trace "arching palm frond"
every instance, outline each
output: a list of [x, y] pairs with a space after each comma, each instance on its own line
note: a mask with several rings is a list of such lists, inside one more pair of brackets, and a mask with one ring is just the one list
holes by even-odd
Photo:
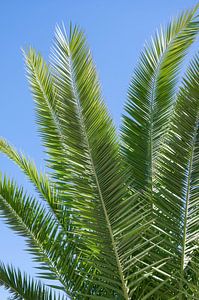
[[[154, 232], [160, 232], [160, 238], [157, 250], [150, 255], [152, 261], [166, 257], [170, 257], [174, 255], [178, 252], [177, 246], [170, 247], [165, 240], [161, 214], [156, 224], [156, 211], [155, 202], [157, 190], [158, 192], [157, 200], [161, 191], [160, 186], [163, 188], [161, 184], [157, 182], [158, 158], [162, 149], [166, 147], [164, 142], [171, 125], [171, 121], [177, 97], [178, 78], [181, 64], [189, 46], [193, 43], [197, 36], [199, 23], [196, 15], [197, 7], [184, 13], [179, 17], [173, 20], [166, 29], [161, 29], [152, 40], [145, 48], [141, 55], [140, 61], [136, 69], [130, 85], [127, 102], [125, 108], [127, 113], [124, 117], [122, 131], [122, 151], [127, 164], [130, 165], [133, 187], [140, 191], [148, 194], [149, 204], [153, 206], [152, 213], [154, 216]], [[172, 259], [167, 262], [161, 273], [165, 272], [170, 274], [170, 269], [175, 270]], [[148, 282], [144, 282], [144, 286], [140, 286], [139, 294], [140, 292], [147, 289]], [[164, 288], [170, 290], [169, 283], [167, 287], [162, 284], [163, 292], [160, 299], [164, 299]], [[166, 232], [170, 237], [169, 231], [171, 223], [168, 222]], [[169, 212], [173, 210], [172, 206], [168, 208], [165, 204], [165, 210]], [[152, 289], [152, 282], [149, 282], [149, 296]], [[180, 218], [177, 223], [174, 219], [176, 228], [180, 226]], [[159, 227], [159, 221], [162, 226]], [[160, 289], [157, 294], [160, 295]]]
[[199, 260], [198, 237], [198, 181], [199, 143], [198, 119], [199, 115], [198, 82], [198, 55], [194, 58], [183, 80], [182, 84], [178, 89], [178, 80], [181, 64], [189, 46], [195, 41], [199, 25], [196, 14], [197, 6], [192, 10], [187, 11], [170, 23], [167, 28], [160, 30], [143, 51], [130, 86], [122, 130], [122, 142], [118, 139], [115, 127], [103, 101], [96, 69], [84, 35], [77, 27], [71, 27], [68, 36], [64, 27], [57, 27], [49, 66], [44, 60], [32, 47], [24, 55], [28, 79], [35, 102], [37, 119], [39, 130], [47, 156], [46, 163], [48, 175], [38, 171], [34, 163], [23, 154], [19, 152], [4, 139], [0, 139], [0, 151], [18, 165], [36, 189], [36, 197], [30, 197], [12, 181], [4, 177], [0, 177], [0, 215], [15, 232], [25, 237], [28, 251], [33, 255], [34, 261], [38, 263], [39, 277], [52, 281], [47, 288], [39, 282], [35, 282], [11, 267], [0, 266], [0, 283], [10, 290], [15, 299], [62, 299], [53, 289], [61, 289], [64, 294], [63, 299], [99, 299], [137, 300], [198, 299], [198, 265]]
[[124, 117], [122, 131], [124, 156], [131, 169], [132, 179], [136, 188], [151, 191], [153, 188], [153, 182], [155, 170], [155, 161], [162, 138], [167, 129], [175, 100], [175, 95], [179, 72], [181, 64], [189, 46], [193, 43], [197, 35], [199, 25], [195, 15], [197, 8], [196, 6], [193, 10], [187, 11], [176, 18], [165, 28], [160, 29], [150, 43], [146, 45], [144, 50], [141, 54], [138, 66], [135, 70], [128, 92], [128, 99], [125, 108], [127, 113]]
[[[75, 28], [71, 31], [69, 41], [64, 33], [57, 29], [56, 40], [56, 56], [53, 63], [53, 76], [49, 71], [41, 56], [36, 54], [32, 49], [24, 56], [28, 67], [28, 75], [33, 93], [37, 106], [38, 121], [42, 135], [49, 157], [48, 163], [53, 171], [53, 183], [48, 182], [46, 177], [38, 173], [33, 163], [20, 154], [5, 141], [1, 139], [1, 151], [8, 155], [25, 173], [34, 184], [40, 193], [47, 201], [55, 213], [57, 226], [62, 225], [61, 232], [66, 237], [59, 247], [58, 256], [63, 251], [67, 257], [62, 258], [62, 266], [59, 265], [61, 274], [66, 274], [62, 277], [67, 293], [73, 297], [112, 297], [128, 299], [144, 275], [149, 277], [153, 272], [153, 268], [158, 269], [163, 263], [158, 261], [152, 264], [141, 262], [150, 250], [147, 246], [156, 247], [140, 235], [150, 228], [151, 219], [150, 214], [145, 207], [145, 198], [129, 191], [127, 183], [127, 177], [123, 170], [119, 150], [119, 146], [114, 127], [101, 98], [99, 85], [93, 63], [82, 32]], [[54, 193], [51, 186], [57, 185], [59, 197], [54, 199]], [[141, 208], [136, 211], [134, 206], [138, 197]], [[72, 285], [74, 274], [78, 275], [77, 285]], [[131, 270], [136, 263], [136, 274]], [[137, 244], [136, 248], [132, 247], [132, 243]], [[58, 259], [54, 252], [54, 258]], [[134, 222], [130, 221], [134, 218]]]
[[[130, 216], [125, 213], [122, 220], [117, 220], [115, 216], [120, 213], [120, 207], [127, 208], [133, 207], [134, 202], [129, 203], [127, 197], [129, 193], [126, 187], [126, 174], [123, 174], [117, 139], [114, 127], [101, 98], [99, 85], [95, 70], [90, 53], [85, 43], [84, 35], [75, 27], [70, 33], [69, 40], [65, 32], [57, 28], [52, 59], [52, 65], [56, 89], [59, 96], [59, 104], [58, 113], [65, 137], [68, 142], [68, 161], [73, 172], [71, 179], [75, 187], [74, 195], [77, 195], [73, 205], [73, 209], [78, 210], [82, 216], [87, 215], [93, 210], [93, 224], [87, 225], [83, 219], [79, 233], [84, 234], [81, 230], [82, 229], [92, 232], [92, 239], [95, 239], [95, 249], [98, 245], [96, 252], [98, 259], [95, 259], [96, 269], [100, 272], [99, 275], [95, 272], [96, 282], [105, 281], [108, 288], [114, 291], [116, 298], [119, 289], [124, 298], [128, 298], [129, 288], [125, 276], [124, 268], [134, 251], [129, 243], [138, 231], [143, 229], [145, 225], [141, 224], [140, 229], [137, 223], [130, 224], [129, 221], [135, 212], [131, 209]], [[76, 221], [76, 212], [73, 217], [73, 211], [70, 211], [71, 216], [71, 227]], [[126, 228], [132, 229], [136, 226], [135, 234], [133, 230], [131, 234], [124, 235]], [[109, 266], [113, 270], [113, 276], [109, 283], [110, 273], [105, 273]], [[120, 247], [128, 253], [125, 257], [120, 256]], [[138, 215], [138, 221], [145, 218], [147, 214], [142, 211], [142, 215]], [[81, 203], [87, 199], [87, 207], [81, 207]], [[112, 248], [104, 247], [108, 240]], [[114, 289], [113, 278], [115, 281], [115, 291]], [[114, 276], [114, 274], [119, 274], [118, 278]], [[105, 288], [104, 295], [108, 295]], [[59, 185], [60, 173], [57, 182]], [[101, 246], [99, 243], [99, 235], [101, 242]], [[92, 198], [96, 200], [90, 202]], [[80, 217], [77, 222], [80, 223]], [[62, 183], [60, 187], [62, 190]]]
[[58, 193], [55, 188], [50, 181], [46, 174], [41, 173], [43, 172], [38, 172], [34, 162], [27, 158], [26, 158], [24, 154], [20, 153], [4, 139], [0, 138], [0, 151], [3, 153], [12, 160], [15, 164], [19, 166], [21, 170], [22, 170], [29, 180], [34, 186], [36, 190], [40, 195], [43, 199], [45, 201], [50, 205], [55, 214], [58, 209], [57, 206], [60, 200], [58, 200]]

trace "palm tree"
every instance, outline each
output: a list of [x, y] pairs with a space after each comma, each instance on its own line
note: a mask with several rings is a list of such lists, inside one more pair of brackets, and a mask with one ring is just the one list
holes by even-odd
[[[193, 58], [185, 74], [181, 76], [181, 65], [189, 48], [195, 40], [199, 29], [197, 6], [171, 21], [168, 26], [159, 30], [143, 50], [129, 87], [120, 138], [117, 137], [116, 131], [102, 98], [94, 64], [83, 33], [76, 27], [71, 26], [68, 38], [64, 28], [56, 28], [54, 45], [49, 67], [42, 57], [31, 48], [24, 54], [28, 78], [36, 105], [37, 121], [47, 156], [46, 163], [48, 175], [38, 171], [33, 161], [18, 151], [4, 139], [0, 139], [0, 151], [17, 164], [33, 184], [37, 192], [35, 197], [31, 197], [13, 181], [4, 176], [0, 176], [0, 208], [1, 216], [14, 231], [26, 239], [27, 248], [32, 255], [39, 270], [37, 281], [11, 266], [0, 263], [0, 284], [11, 292], [13, 299], [40, 300], [65, 299], [143, 299], [199, 299], [199, 128], [199, 62], [197, 53]], [[42, 283], [42, 279], [47, 279], [47, 284]], [[57, 289], [62, 291], [59, 296]], [[180, 84], [179, 77], [183, 77]]]

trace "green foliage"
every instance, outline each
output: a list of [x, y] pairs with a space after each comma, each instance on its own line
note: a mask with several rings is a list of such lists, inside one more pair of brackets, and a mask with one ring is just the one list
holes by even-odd
[[11, 266], [5, 266], [2, 262], [0, 265], [0, 285], [6, 287], [12, 295], [13, 296], [9, 299], [15, 300], [16, 299], [21, 300], [25, 299], [34, 300], [36, 299], [41, 300], [60, 300], [65, 298], [59, 297], [61, 296], [56, 296], [55, 292], [45, 287], [41, 282], [37, 281], [36, 282], [32, 279], [28, 278], [26, 274], [21, 274], [20, 270], [16, 270]]
[[[0, 151], [17, 164], [34, 186], [36, 191], [36, 197], [31, 197], [4, 175], [0, 176], [0, 215], [11, 229], [25, 238], [27, 247], [37, 265], [39, 279], [48, 279], [48, 287], [39, 281], [34, 281], [11, 266], [0, 265], [0, 283], [11, 292], [13, 299], [59, 299], [138, 299], [198, 299], [199, 233], [199, 90], [199, 67], [198, 54], [193, 58], [180, 85], [179, 81], [181, 66], [188, 49], [196, 39], [199, 28], [197, 6], [192, 10], [188, 11], [171, 21], [167, 27], [160, 30], [142, 52], [130, 84], [120, 139], [118, 137], [113, 123], [101, 96], [100, 86], [92, 57], [83, 33], [76, 27], [71, 27], [68, 37], [64, 28], [57, 27], [49, 67], [42, 58], [31, 47], [24, 55], [28, 78], [35, 103], [39, 130], [47, 156], [46, 163], [48, 174], [40, 173], [33, 162], [13, 147], [4, 139], [0, 139]], [[62, 290], [63, 298], [55, 289]]]

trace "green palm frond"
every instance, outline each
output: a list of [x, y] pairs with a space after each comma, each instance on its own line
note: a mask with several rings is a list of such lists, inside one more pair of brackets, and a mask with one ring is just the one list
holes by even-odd
[[19, 166], [19, 167], [25, 174], [28, 178], [34, 185], [37, 191], [46, 202], [47, 199], [47, 201], [52, 208], [57, 202], [58, 205], [58, 201], [56, 198], [56, 190], [53, 190], [52, 184], [46, 174], [42, 174], [41, 172], [38, 172], [34, 162], [27, 158], [26, 158], [24, 154], [20, 153], [4, 139], [0, 138], [0, 152], [4, 153], [10, 159]]
[[19, 152], [4, 139], [2, 137], [0, 140], [0, 152], [4, 153], [7, 157], [13, 161], [23, 172], [27, 177], [29, 181], [33, 184], [36, 190], [41, 197], [49, 206], [54, 214], [54, 216], [58, 219], [58, 223], [63, 227], [66, 225], [63, 223], [62, 215], [60, 212], [63, 208], [63, 204], [58, 192], [54, 184], [50, 180], [48, 176], [42, 172], [38, 172], [34, 162], [29, 159], [23, 154]]
[[[139, 234], [145, 231], [151, 222], [149, 214], [144, 208], [137, 212], [133, 211], [134, 202], [127, 185], [127, 177], [123, 171], [119, 147], [114, 127], [101, 97], [100, 88], [90, 52], [86, 44], [84, 35], [76, 27], [72, 29], [68, 40], [65, 31], [57, 27], [52, 63], [54, 90], [56, 90], [56, 105], [53, 111], [56, 113], [56, 124], [59, 124], [59, 130], [64, 137], [64, 148], [60, 151], [62, 167], [58, 166], [57, 156], [48, 150], [52, 145], [46, 144], [50, 157], [48, 162], [53, 170], [53, 178], [65, 200], [66, 212], [63, 216], [68, 224], [71, 239], [82, 248], [80, 260], [88, 256], [88, 248], [92, 256], [94, 252], [93, 270], [86, 274], [82, 265], [78, 271], [84, 273], [84, 280], [94, 281], [100, 287], [104, 285], [104, 295], [122, 295], [127, 300], [132, 287], [128, 287], [128, 277], [134, 278], [129, 273], [129, 269], [136, 261], [138, 251], [140, 251], [139, 257], [140, 261], [147, 255], [146, 242]], [[32, 50], [25, 56], [28, 64], [29, 77], [32, 88], [36, 83], [34, 70], [40, 70], [45, 64], [40, 55], [38, 56]], [[45, 102], [39, 102], [38, 115], [39, 123], [42, 129], [45, 122], [45, 116], [51, 113]], [[142, 266], [137, 276], [147, 272], [151, 273], [150, 264]], [[116, 219], [115, 215], [120, 213], [121, 208], [126, 208], [130, 214], [124, 213], [122, 219]], [[37, 83], [40, 87], [44, 81], [42, 75], [37, 77]], [[45, 140], [50, 140], [51, 134], [44, 128]], [[133, 241], [139, 244], [139, 250], [133, 249], [131, 245]], [[34, 89], [34, 95], [37, 101], [41, 92]], [[70, 186], [69, 190], [64, 189], [66, 181]], [[89, 295], [93, 293], [89, 283], [88, 288]], [[35, 64], [35, 69], [30, 72], [31, 64]], [[130, 219], [134, 217], [136, 221], [131, 224]], [[104, 271], [110, 269], [113, 275], [110, 279], [110, 272]], [[127, 252], [124, 256], [122, 251]], [[73, 201], [69, 201], [72, 196]]]
[[[165, 147], [164, 141], [170, 126], [170, 122], [173, 112], [173, 108], [175, 104], [179, 73], [181, 64], [189, 46], [194, 42], [198, 33], [198, 20], [195, 14], [197, 9], [197, 5], [193, 10], [184, 13], [179, 17], [173, 20], [165, 29], [161, 29], [152, 40], [145, 48], [141, 55], [139, 64], [135, 71], [130, 86], [128, 96], [128, 100], [125, 108], [128, 115], [124, 116], [124, 120], [122, 130], [122, 151], [128, 166], [130, 165], [133, 187], [142, 192], [146, 191], [150, 199], [149, 204], [154, 203], [156, 196], [154, 194], [157, 190], [157, 180], [156, 175], [157, 169], [156, 165], [161, 148]], [[157, 250], [151, 254], [151, 261], [155, 261], [166, 256], [171, 257], [176, 254], [176, 247], [170, 248], [161, 240], [164, 239], [163, 230], [159, 231], [158, 226], [154, 220], [154, 232], [161, 232], [160, 237], [160, 243]], [[170, 273], [168, 266], [171, 266], [173, 260], [169, 260], [162, 272]], [[166, 231], [169, 239], [169, 233], [175, 220], [169, 224]], [[152, 213], [156, 219], [156, 209], [153, 209]], [[169, 211], [174, 208], [164, 207]], [[152, 289], [150, 282], [149, 295]], [[179, 226], [179, 219], [175, 226]], [[143, 284], [147, 287], [147, 281]], [[162, 222], [161, 217], [158, 221]], [[143, 286], [139, 289], [144, 290]], [[154, 285], [157, 286], [157, 281]], [[160, 289], [157, 293], [160, 294]]]
[[176, 265], [175, 269], [179, 269], [178, 275], [181, 279], [182, 286], [184, 285], [186, 269], [189, 265], [196, 250], [197, 254], [199, 230], [198, 224], [199, 210], [199, 192], [198, 188], [199, 178], [198, 172], [199, 164], [199, 92], [198, 84], [199, 78], [199, 64], [198, 55], [196, 55], [186, 73], [182, 86], [179, 91], [173, 117], [170, 125], [170, 129], [167, 135], [165, 143], [157, 162], [157, 178], [157, 185], [159, 190], [154, 198], [158, 210], [156, 211], [157, 215], [156, 224], [165, 234], [164, 239], [164, 247], [173, 253], [173, 261], [172, 265]]
[[64, 297], [62, 297], [57, 294], [57, 295], [50, 289], [46, 287], [41, 282], [37, 281], [35, 281], [25, 274], [22, 274], [20, 270], [19, 269], [15, 269], [11, 266], [6, 266], [2, 263], [0, 263], [0, 285], [9, 290], [9, 291], [12, 295], [12, 300], [64, 300]]
[[[79, 263], [79, 256], [74, 262], [74, 255], [79, 255], [80, 252], [78, 244], [78, 248], [74, 253], [74, 242], [71, 238], [71, 235], [68, 228], [68, 220], [65, 215], [66, 206], [65, 208], [63, 198], [59, 194], [53, 183], [49, 179], [46, 175], [38, 172], [35, 165], [32, 161], [28, 159], [21, 153], [17, 152], [8, 142], [1, 138], [0, 143], [0, 151], [5, 154], [13, 161], [18, 165], [27, 176], [29, 180], [33, 183], [35, 187], [37, 192], [41, 195], [42, 199], [47, 203], [53, 215], [49, 214], [49, 219], [53, 219], [56, 225], [55, 228], [55, 233], [59, 227], [62, 231], [61, 238], [63, 241], [63, 248], [68, 247], [68, 251], [65, 251], [63, 259], [65, 260], [65, 264], [61, 263], [61, 273], [67, 274], [67, 282], [70, 277], [69, 274], [73, 268], [75, 269]], [[53, 263], [53, 260], [58, 261], [58, 255], [57, 257], [52, 253], [52, 259], [51, 263]], [[34, 200], [37, 204], [35, 208], [30, 202], [29, 206], [38, 211], [38, 203]], [[19, 214], [18, 217], [23, 218], [23, 214], [17, 210], [15, 214]], [[41, 274], [48, 278], [52, 279], [52, 275], [46, 274]], [[26, 205], [22, 203], [22, 211], [26, 209]], [[55, 241], [51, 240], [49, 244], [49, 249]], [[7, 190], [11, 189], [10, 188], [10, 182], [8, 182]], [[19, 198], [15, 198], [17, 209], [18, 207], [17, 202]], [[8, 197], [3, 199], [8, 202], [10, 198]], [[42, 245], [40, 244], [41, 248], [36, 255], [42, 251]], [[15, 216], [13, 218], [13, 223], [16, 223]], [[46, 258], [40, 260], [40, 262], [46, 261]], [[61, 246], [61, 242], [58, 239], [59, 247]], [[31, 228], [31, 220], [28, 224]], [[36, 242], [42, 242], [42, 238]], [[62, 285], [65, 284], [62, 277]], [[44, 214], [44, 219], [48, 221], [47, 219]], [[23, 226], [27, 226], [26, 222]], [[58, 247], [54, 245], [55, 249]], [[70, 286], [70, 291], [72, 289]], [[45, 230], [44, 233], [45, 236]], [[34, 231], [33, 234], [34, 237]]]
[[97, 72], [83, 32], [77, 27], [71, 27], [68, 36], [64, 27], [56, 27], [55, 37], [49, 65], [44, 61], [43, 57], [31, 48], [24, 54], [28, 80], [36, 106], [37, 122], [47, 157], [46, 162], [48, 175], [38, 171], [33, 161], [15, 149], [4, 139], [0, 139], [0, 151], [19, 166], [34, 186], [37, 193], [35, 197], [30, 197], [12, 181], [4, 177], [0, 177], [0, 215], [11, 228], [26, 239], [27, 248], [33, 256], [34, 261], [38, 263], [39, 277], [52, 282], [47, 288], [39, 282], [35, 282], [11, 267], [0, 266], [0, 282], [13, 293], [14, 299], [63, 299], [53, 289], [61, 289], [66, 298], [77, 299], [159, 300], [176, 299], [182, 300], [197, 299], [198, 295], [199, 237], [198, 222], [199, 196], [198, 192], [199, 142], [198, 55], [194, 58], [180, 86], [178, 82], [181, 64], [190, 45], [195, 41], [199, 27], [196, 7], [175, 19], [165, 28], [160, 30], [144, 49], [130, 85], [122, 130], [122, 142], [118, 138], [116, 130], [102, 97]]
[[124, 116], [122, 129], [123, 147], [124, 156], [131, 169], [132, 178], [134, 187], [151, 192], [153, 185], [155, 169], [155, 161], [162, 138], [167, 130], [173, 106], [175, 102], [175, 95], [180, 67], [188, 48], [193, 42], [197, 36], [199, 25], [195, 14], [197, 9], [197, 5], [193, 10], [187, 11], [176, 18], [165, 28], [160, 29], [150, 43], [145, 46], [144, 50], [141, 54], [138, 66], [135, 70], [128, 92], [128, 99], [125, 108], [127, 114]]
[[[71, 161], [65, 160], [65, 155], [67, 158], [68, 154], [69, 142], [66, 138], [63, 128], [62, 124], [63, 120], [59, 116], [61, 108], [60, 98], [56, 90], [57, 90], [52, 76], [47, 65], [40, 54], [37, 54], [34, 49], [30, 48], [28, 52], [24, 53], [27, 75], [36, 105], [37, 118], [37, 122], [39, 125], [39, 131], [41, 135], [45, 149], [49, 157], [49, 164], [56, 172], [60, 174], [59, 181], [67, 182], [68, 190], [69, 190], [71, 182], [71, 176], [74, 176], [71, 167]], [[62, 180], [61, 175], [64, 174], [64, 178]], [[73, 187], [70, 188], [73, 190]], [[67, 196], [70, 198], [70, 195]]]
[[[145, 253], [145, 251], [146, 243], [138, 233], [144, 232], [151, 221], [149, 215], [144, 208], [146, 201], [140, 199], [140, 204], [144, 207], [138, 211], [134, 210], [136, 194], [129, 198], [127, 174], [123, 172], [122, 161], [119, 152], [119, 147], [116, 136], [114, 127], [103, 103], [100, 94], [100, 89], [95, 70], [90, 53], [85, 43], [84, 35], [75, 27], [70, 33], [69, 39], [67, 38], [65, 30], [62, 31], [57, 27], [54, 50], [52, 58], [53, 71], [56, 87], [63, 107], [60, 111], [60, 120], [68, 120], [63, 124], [65, 135], [68, 139], [73, 142], [69, 151], [81, 154], [80, 156], [79, 165], [85, 166], [83, 170], [84, 174], [80, 173], [81, 179], [78, 183], [76, 189], [81, 196], [82, 177], [86, 178], [84, 170], [88, 170], [88, 182], [92, 182], [96, 194], [93, 194], [100, 211], [93, 212], [101, 231], [104, 225], [108, 228], [108, 232], [104, 231], [101, 241], [105, 237], [105, 243], [109, 239], [113, 247], [111, 256], [115, 258], [116, 272], [119, 272], [124, 298], [126, 299], [131, 292], [132, 288], [128, 286], [128, 277], [134, 277], [128, 273], [131, 266], [132, 267], [136, 260], [136, 250], [131, 245], [133, 241], [139, 245], [140, 257], [141, 262]], [[78, 129], [77, 134], [72, 135], [74, 122]], [[87, 194], [92, 194], [93, 190], [88, 190]], [[110, 249], [106, 249], [109, 251], [104, 255], [111, 254]], [[148, 270], [145, 269], [145, 274], [150, 268], [150, 264], [148, 264]], [[103, 271], [100, 266], [96, 266], [99, 270]], [[97, 231], [95, 236], [99, 237], [99, 232]], [[134, 217], [135, 223], [130, 222]], [[79, 145], [83, 145], [82, 152]], [[140, 279], [142, 273], [141, 268], [140, 271]], [[124, 212], [122, 215], [122, 208]]]
[[[28, 249], [28, 250], [33, 256], [35, 261], [41, 263], [40, 269], [41, 267], [40, 277], [46, 278], [52, 280], [58, 280], [65, 289], [70, 290], [66, 285], [64, 270], [66, 271], [65, 265], [60, 260], [60, 254], [62, 257], [62, 252], [61, 245], [66, 245], [65, 239], [55, 219], [51, 213], [45, 211], [45, 207], [43, 206], [35, 199], [28, 196], [24, 193], [22, 188], [19, 188], [12, 182], [5, 177], [0, 179], [0, 213], [12, 230], [25, 237]], [[63, 254], [65, 261], [67, 258], [67, 251]], [[57, 251], [59, 245], [61, 251]]]

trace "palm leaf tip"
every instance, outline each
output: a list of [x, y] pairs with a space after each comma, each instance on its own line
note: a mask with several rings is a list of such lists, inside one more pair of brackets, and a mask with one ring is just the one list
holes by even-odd
[[53, 290], [49, 288], [44, 285], [39, 281], [35, 281], [25, 274], [22, 273], [19, 269], [15, 269], [13, 266], [9, 265], [6, 266], [2, 263], [0, 263], [0, 285], [2, 286], [10, 292], [13, 297], [12, 298], [13, 300], [15, 299], [22, 300], [20, 299], [36, 300], [34, 299], [43, 300], [54, 300], [59, 299], [61, 300], [61, 298], [57, 293], [57, 297], [56, 295], [53, 291]]

